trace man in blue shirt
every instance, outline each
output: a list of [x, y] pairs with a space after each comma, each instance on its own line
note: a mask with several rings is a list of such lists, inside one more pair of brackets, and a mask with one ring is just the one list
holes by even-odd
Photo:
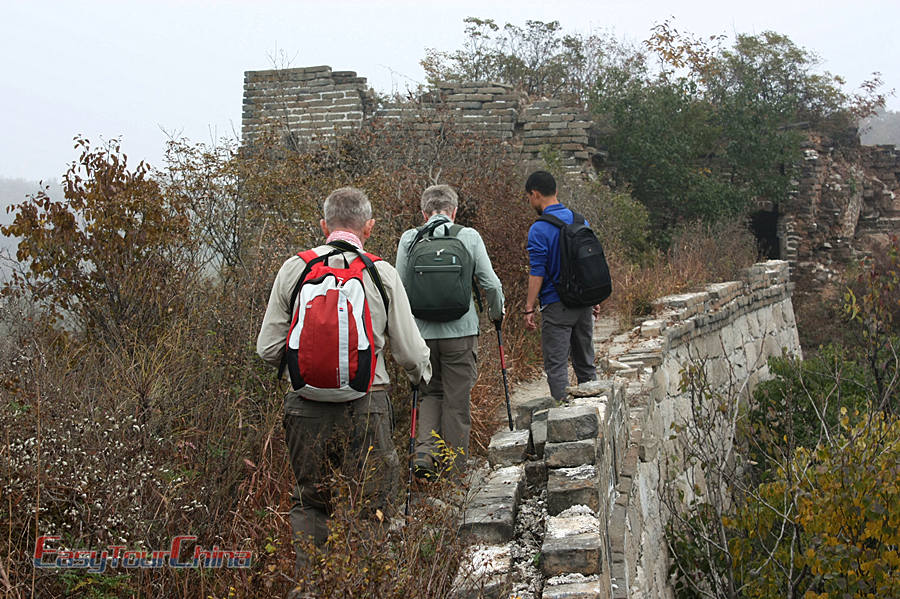
[[[565, 398], [568, 381], [568, 358], [571, 356], [578, 384], [596, 379], [592, 334], [593, 330], [593, 315], [599, 311], [599, 306], [580, 308], [569, 308], [563, 304], [555, 287], [560, 277], [559, 228], [549, 222], [537, 221], [529, 228], [527, 248], [529, 255], [530, 271], [525, 310], [525, 321], [528, 328], [533, 330], [537, 328], [535, 319], [536, 303], [540, 301], [541, 323], [541, 341], [544, 367], [553, 400], [560, 401]], [[529, 176], [525, 185], [527, 199], [539, 216], [543, 214], [553, 215], [568, 224], [573, 222], [573, 212], [558, 201], [556, 181], [550, 173], [545, 171], [536, 171]]]

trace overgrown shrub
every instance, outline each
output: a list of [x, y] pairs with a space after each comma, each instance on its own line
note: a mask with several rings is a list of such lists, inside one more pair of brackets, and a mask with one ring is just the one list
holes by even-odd
[[755, 243], [750, 232], [740, 224], [723, 222], [717, 225], [695, 224], [681, 228], [676, 235], [668, 252], [647, 253], [640, 263], [631, 262], [621, 255], [613, 254], [609, 256], [614, 293], [604, 305], [618, 315], [624, 326], [630, 326], [635, 318], [651, 315], [654, 300], [665, 295], [690, 291], [710, 282], [737, 279], [742, 269], [754, 263], [756, 259]]
[[[896, 332], [893, 317], [898, 266], [890, 257], [882, 265], [864, 264], [855, 293], [848, 290], [844, 325], [858, 332], [856, 344], [827, 346], [807, 362], [782, 359], [769, 360], [773, 379], [760, 385], [749, 403], [700, 388], [711, 422], [695, 417], [684, 442], [685, 466], [704, 465], [708, 490], [694, 490], [695, 501], [670, 522], [669, 534], [676, 588], [685, 596], [770, 597], [856, 597], [893, 596], [900, 592], [900, 561], [897, 557], [900, 458], [900, 429], [894, 406], [897, 390]], [[732, 421], [733, 458], [725, 463], [704, 462], [704, 456], [718, 456], [718, 450], [704, 450], [703, 438], [718, 438], [719, 425]]]
[[[333, 188], [351, 184], [368, 191], [378, 224], [367, 248], [392, 262], [401, 231], [421, 223], [418, 201], [422, 190], [439, 179], [459, 189], [461, 201], [459, 221], [481, 230], [513, 313], [524, 300], [525, 233], [530, 219], [505, 145], [456, 131], [449, 121], [439, 136], [408, 123], [387, 122], [305, 152], [287, 151], [270, 141], [240, 150], [228, 141], [212, 148], [173, 142], [164, 169], [129, 168], [117, 145], [95, 149], [83, 141], [83, 155], [69, 173], [66, 203], [39, 196], [25, 201], [12, 231], [23, 239], [21, 272], [5, 291], [1, 420], [6, 435], [0, 444], [4, 477], [0, 515], [9, 542], [3, 566], [15, 592], [45, 597], [177, 596], [182, 597], [253, 597], [284, 594], [294, 583], [290, 525], [286, 515], [293, 478], [284, 453], [280, 398], [286, 388], [255, 355], [255, 339], [276, 270], [289, 255], [323, 242], [318, 223], [324, 199]], [[384, 596], [391, 584], [393, 596], [445, 597], [455, 563], [450, 551], [456, 528], [447, 510], [422, 508], [385, 544], [370, 545], [366, 563], [397, 564], [398, 572], [379, 576], [380, 587], [351, 576], [340, 550], [332, 555], [317, 580], [345, 580], [338, 588], [353, 596]], [[118, 543], [132, 549], [165, 549], [176, 535], [195, 535], [199, 545], [253, 551], [251, 569], [116, 570], [101, 574], [33, 568], [29, 559], [38, 535], [61, 535], [57, 548], [90, 549]], [[481, 374], [473, 392], [473, 452], [480, 452], [495, 429], [503, 397], [494, 327], [485, 321], [481, 344]], [[532, 374], [538, 340], [511, 317], [503, 331], [513, 379]], [[405, 456], [409, 421], [408, 384], [396, 366], [391, 368], [399, 455]], [[348, 547], [365, 542], [365, 527], [354, 521], [352, 528], [337, 529]], [[428, 589], [412, 586], [426, 570], [433, 572]], [[350, 504], [338, 508], [347, 526], [355, 518]], [[436, 544], [449, 551], [436, 567], [432, 552]], [[53, 328], [47, 313], [60, 314], [66, 326]], [[43, 301], [21, 313], [35, 298]]]

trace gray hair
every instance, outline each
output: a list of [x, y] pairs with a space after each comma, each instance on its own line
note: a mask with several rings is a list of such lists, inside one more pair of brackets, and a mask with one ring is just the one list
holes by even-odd
[[372, 216], [372, 207], [366, 194], [361, 190], [351, 187], [343, 187], [333, 191], [324, 202], [323, 211], [326, 224], [329, 228], [345, 228], [357, 231], [362, 230], [367, 222]]
[[421, 202], [421, 209], [426, 215], [430, 215], [439, 212], [451, 213], [458, 205], [458, 196], [454, 189], [448, 185], [441, 184], [429, 187], [423, 191]]

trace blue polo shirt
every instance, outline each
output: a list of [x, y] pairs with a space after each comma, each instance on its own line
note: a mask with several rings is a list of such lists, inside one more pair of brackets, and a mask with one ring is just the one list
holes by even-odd
[[[551, 223], [538, 220], [530, 226], [528, 236], [527, 249], [529, 254], [530, 274], [543, 277], [543, 283], [538, 297], [541, 306], [561, 301], [555, 286], [560, 277], [559, 237], [560, 229]], [[548, 206], [543, 213], [554, 216], [566, 223], [571, 224], [573, 220], [573, 212], [562, 204], [558, 203]]]

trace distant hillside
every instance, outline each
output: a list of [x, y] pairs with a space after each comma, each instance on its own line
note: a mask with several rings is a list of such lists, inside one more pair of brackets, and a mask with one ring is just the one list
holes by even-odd
[[900, 112], [890, 111], [883, 111], [872, 118], [864, 120], [861, 126], [861, 140], [863, 144], [868, 145], [893, 144], [900, 147]]

